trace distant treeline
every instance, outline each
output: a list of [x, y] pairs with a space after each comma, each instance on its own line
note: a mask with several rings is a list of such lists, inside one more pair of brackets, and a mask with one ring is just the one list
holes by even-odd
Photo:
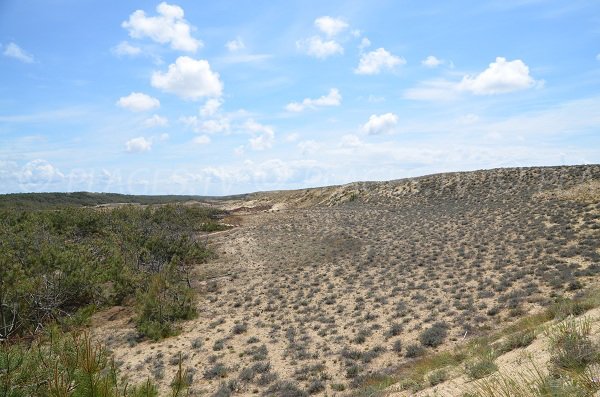
[[74, 206], [93, 206], [105, 204], [120, 203], [134, 203], [146, 205], [155, 204], [164, 204], [191, 201], [199, 201], [214, 200], [238, 197], [242, 197], [242, 195], [225, 197], [207, 196], [183, 195], [130, 195], [111, 193], [73, 192], [71, 193], [17, 193], [0, 195], [0, 209], [47, 209], [60, 208]]

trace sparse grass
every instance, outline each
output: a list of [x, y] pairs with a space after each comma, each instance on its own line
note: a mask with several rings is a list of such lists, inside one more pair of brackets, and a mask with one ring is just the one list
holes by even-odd
[[498, 370], [498, 366], [494, 363], [495, 355], [493, 351], [489, 351], [472, 359], [465, 364], [465, 372], [471, 380], [477, 380], [489, 375]]
[[593, 343], [589, 337], [591, 323], [589, 319], [584, 317], [583, 319], [567, 319], [554, 326], [547, 331], [550, 348], [552, 353], [551, 362], [558, 371], [567, 371], [582, 372], [590, 364], [596, 362], [600, 359], [600, 350], [597, 345]]
[[[581, 392], [580, 387], [589, 390], [599, 390], [600, 371], [594, 378], [593, 373], [599, 369], [592, 369], [588, 364], [600, 361], [600, 348], [594, 344], [589, 344], [584, 337], [589, 330], [586, 321], [564, 320], [546, 333], [553, 336], [554, 355], [552, 361], [561, 364], [563, 371], [554, 379], [536, 370], [522, 379], [495, 373], [498, 367], [494, 362], [497, 355], [528, 346], [535, 338], [540, 327], [553, 320], [584, 313], [581, 308], [591, 309], [600, 306], [600, 292], [589, 290], [576, 299], [559, 298], [553, 304], [541, 312], [526, 317], [495, 333], [458, 346], [454, 351], [445, 351], [427, 355], [403, 366], [395, 375], [384, 382], [400, 382], [403, 389], [421, 390], [430, 376], [440, 369], [456, 367], [463, 365], [468, 376], [472, 379], [479, 379], [476, 390], [471, 391], [472, 395], [477, 397], [574, 396], [587, 396], [591, 394], [568, 394]], [[571, 368], [571, 379], [564, 375], [566, 368]], [[497, 346], [499, 350], [492, 350], [491, 346]], [[587, 365], [581, 370], [583, 361]], [[572, 371], [579, 368], [579, 373]]]

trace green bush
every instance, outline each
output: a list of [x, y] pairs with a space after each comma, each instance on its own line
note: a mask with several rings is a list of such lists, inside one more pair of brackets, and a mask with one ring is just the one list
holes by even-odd
[[216, 212], [202, 207], [174, 205], [157, 206], [124, 206], [112, 209], [73, 208], [39, 211], [0, 211], [0, 341], [32, 333], [49, 323], [56, 322], [65, 326], [73, 325], [70, 318], [84, 308], [118, 304], [131, 297], [137, 298], [139, 331], [154, 338], [172, 333], [172, 322], [194, 316], [189, 277], [192, 264], [204, 263], [213, 255], [196, 237], [197, 233], [219, 229], [214, 219]]
[[176, 331], [173, 325], [177, 320], [187, 320], [193, 318], [196, 314], [193, 291], [185, 283], [180, 280], [176, 271], [170, 266], [159, 273], [152, 276], [145, 291], [140, 291], [137, 300], [137, 328], [144, 335], [152, 339], [156, 340], [173, 335]]

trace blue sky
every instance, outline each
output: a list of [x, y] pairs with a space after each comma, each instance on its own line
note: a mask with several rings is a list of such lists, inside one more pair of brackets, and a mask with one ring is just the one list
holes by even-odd
[[330, 185], [360, 180], [385, 180], [442, 172], [501, 167], [600, 163], [600, 5], [597, 1], [511, 0], [485, 1], [242, 1], [125, 1], [57, 0], [35, 1], [0, 0], [0, 192], [43, 191], [104, 191], [143, 194], [221, 194]]

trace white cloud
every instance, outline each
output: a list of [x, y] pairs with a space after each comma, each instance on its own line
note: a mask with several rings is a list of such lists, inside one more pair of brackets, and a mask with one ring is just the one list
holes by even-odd
[[152, 86], [167, 92], [173, 93], [181, 98], [194, 100], [203, 97], [217, 97], [222, 95], [223, 86], [219, 74], [211, 70], [209, 63], [205, 60], [196, 60], [186, 56], [177, 57], [176, 63], [169, 65], [168, 72], [154, 72], [151, 79]]
[[200, 133], [207, 133], [211, 134], [216, 133], [226, 133], [230, 132], [230, 121], [228, 117], [220, 117], [213, 119], [206, 120], [202, 120], [195, 116], [181, 117], [179, 120], [194, 131]]
[[226, 47], [229, 51], [234, 52], [241, 51], [239, 50], [245, 49], [245, 45], [243, 41], [239, 38], [237, 38], [237, 39], [229, 41], [225, 44]]
[[374, 114], [370, 116], [368, 121], [363, 125], [362, 130], [366, 133], [370, 135], [375, 135], [384, 133], [388, 133], [393, 131], [398, 122], [398, 116], [392, 113], [384, 113], [386, 114], [376, 115]]
[[164, 117], [155, 114], [149, 118], [145, 119], [143, 123], [145, 127], [150, 128], [159, 127], [163, 127], [168, 126], [168, 119]]
[[508, 61], [502, 57], [498, 57], [495, 62], [492, 62], [486, 70], [474, 76], [465, 75], [459, 83], [441, 79], [426, 81], [419, 83], [416, 87], [405, 90], [403, 96], [407, 99], [417, 100], [438, 101], [454, 100], [459, 98], [462, 93], [469, 93], [477, 95], [488, 95], [508, 93], [535, 87], [539, 87], [543, 86], [543, 81], [534, 79], [530, 76], [528, 66], [520, 60]]
[[371, 103], [378, 103], [383, 102], [385, 101], [385, 97], [381, 96], [377, 96], [372, 94], [370, 94], [367, 99], [368, 102]]
[[225, 117], [220, 118], [208, 120], [201, 122], [197, 130], [198, 132], [217, 133], [226, 133], [230, 131], [230, 124], [229, 119]]
[[221, 194], [229, 194], [240, 191], [240, 185], [245, 191], [256, 190], [270, 190], [275, 189], [283, 183], [288, 182], [300, 183], [304, 185], [311, 184], [319, 184], [314, 179], [320, 179], [325, 172], [317, 161], [309, 160], [283, 161], [279, 159], [272, 159], [262, 162], [255, 162], [247, 160], [235, 165], [206, 167], [194, 172], [181, 172], [171, 175], [171, 182], [179, 185], [179, 191], [195, 191], [199, 185], [216, 185], [220, 190]]
[[200, 109], [200, 113], [203, 117], [207, 117], [215, 115], [219, 110], [223, 102], [219, 99], [215, 98], [210, 98], [212, 99], [207, 100], [203, 107]]
[[3, 55], [8, 57], [13, 58], [25, 63], [34, 63], [34, 57], [21, 48], [15, 43], [11, 42], [6, 47], [3, 53]]
[[359, 137], [353, 134], [349, 134], [343, 136], [340, 143], [340, 146], [347, 147], [355, 148], [364, 146], [365, 144], [361, 141]]
[[297, 40], [296, 45], [299, 50], [304, 51], [308, 55], [321, 59], [324, 59], [330, 56], [338, 54], [344, 54], [344, 49], [340, 44], [334, 40], [323, 41], [319, 36], [313, 36], [307, 39], [298, 41]]
[[19, 182], [24, 185], [31, 186], [45, 185], [54, 182], [60, 181], [65, 177], [63, 173], [61, 173], [59, 169], [54, 166], [47, 161], [42, 159], [36, 159], [25, 164], [18, 174]]
[[120, 56], [136, 56], [140, 54], [141, 54], [141, 48], [132, 45], [126, 41], [122, 41], [116, 46], [111, 49], [111, 50], [115, 55]]
[[458, 91], [456, 83], [451, 82], [444, 80], [431, 80], [422, 82], [416, 87], [405, 90], [403, 94], [404, 99], [430, 101], [449, 101], [457, 99], [460, 93]]
[[297, 146], [300, 151], [303, 155], [310, 155], [315, 153], [320, 147], [320, 146], [316, 141], [312, 140], [306, 140], [308, 141], [303, 141], [298, 143]]
[[191, 141], [194, 143], [200, 145], [205, 145], [210, 143], [211, 141], [210, 137], [206, 135], [201, 135], [197, 137], [196, 137]]
[[168, 133], [162, 133], [159, 138], [161, 142], [162, 141], [165, 141], [169, 140], [170, 137]]
[[349, 27], [349, 24], [343, 20], [339, 18], [335, 18], [328, 16], [323, 16], [318, 18], [314, 22], [315, 26], [324, 33], [328, 36], [331, 37], [336, 35]]
[[342, 97], [338, 89], [332, 88], [327, 95], [322, 96], [316, 99], [305, 98], [301, 103], [295, 102], [290, 103], [286, 106], [286, 110], [293, 112], [300, 112], [307, 108], [313, 108], [327, 106], [339, 106], [341, 103]]
[[384, 69], [393, 70], [396, 66], [405, 64], [406, 62], [403, 58], [393, 55], [383, 48], [378, 48], [378, 49], [362, 55], [360, 59], [358, 67], [353, 71], [357, 74], [363, 74], [372, 75], [380, 73]]
[[425, 59], [421, 61], [421, 64], [426, 67], [431, 68], [435, 68], [440, 65], [443, 64], [443, 61], [434, 56], [430, 55]]
[[358, 47], [360, 51], [364, 50], [364, 49], [369, 47], [370, 45], [371, 47], [371, 42], [367, 37], [363, 37]]
[[497, 57], [495, 62], [490, 63], [488, 68], [476, 76], [464, 76], [462, 80], [458, 85], [459, 90], [467, 91], [477, 95], [487, 95], [505, 93], [531, 88], [536, 85], [536, 81], [530, 76], [528, 66], [521, 60], [508, 61], [503, 57]]
[[194, 52], [203, 45], [201, 41], [196, 39], [191, 36], [191, 27], [184, 18], [184, 12], [182, 8], [176, 5], [170, 5], [165, 2], [161, 2], [157, 7], [158, 16], [147, 16], [143, 10], [137, 10], [129, 16], [129, 20], [122, 23], [122, 27], [128, 30], [131, 37], [140, 39], [141, 38], [147, 37], [159, 43], [164, 44], [169, 43], [172, 49], [190, 52]]
[[152, 141], [143, 137], [138, 137], [131, 139], [125, 143], [126, 151], [132, 153], [138, 153], [150, 151], [152, 146]]
[[125, 97], [121, 97], [116, 104], [119, 106], [135, 112], [140, 112], [155, 109], [160, 107], [160, 103], [158, 99], [142, 93], [136, 92], [132, 92], [131, 94]]
[[248, 131], [255, 136], [249, 140], [250, 145], [253, 150], [262, 150], [266, 149], [271, 148], [274, 142], [275, 133], [271, 126], [263, 125], [251, 119], [244, 124], [244, 129]]

